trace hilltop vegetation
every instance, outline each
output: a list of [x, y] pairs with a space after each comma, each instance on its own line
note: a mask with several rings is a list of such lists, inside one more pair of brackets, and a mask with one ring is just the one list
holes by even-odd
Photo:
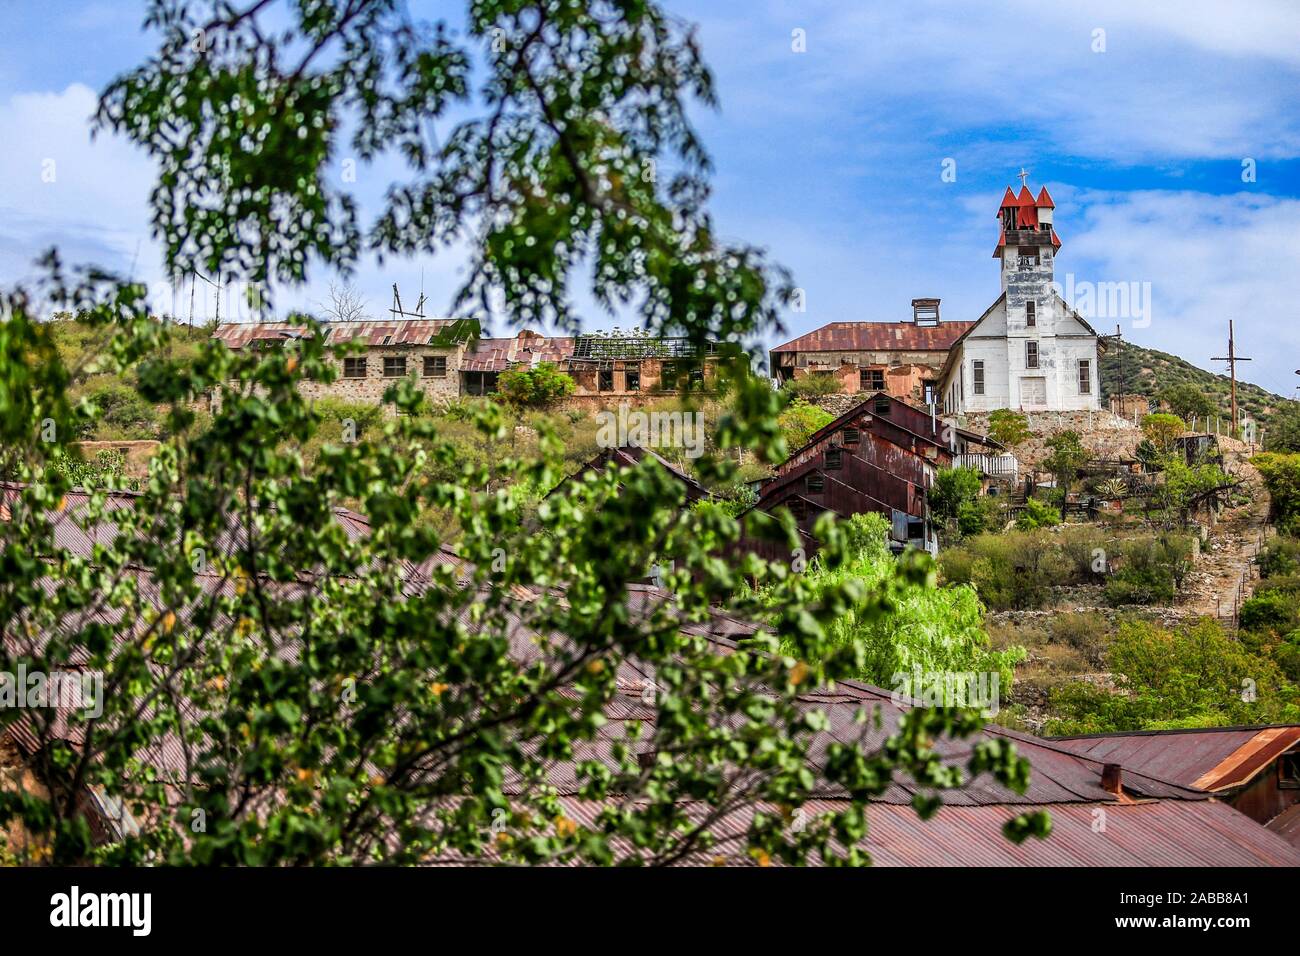
[[[1154, 399], [1168, 389], [1185, 384], [1192, 385], [1211, 399], [1220, 414], [1226, 420], [1230, 414], [1230, 380], [1227, 375], [1202, 369], [1175, 355], [1125, 342], [1122, 348], [1125, 377], [1124, 391]], [[1290, 404], [1289, 400], [1254, 384], [1238, 380], [1237, 387], [1238, 405], [1262, 426], [1267, 428], [1275, 414]], [[1120, 393], [1120, 357], [1113, 345], [1100, 358], [1102, 404], [1106, 407], [1111, 395]]]

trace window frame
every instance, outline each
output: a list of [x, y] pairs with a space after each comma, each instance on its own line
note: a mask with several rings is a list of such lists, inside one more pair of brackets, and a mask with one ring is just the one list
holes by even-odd
[[[383, 366], [382, 370], [384, 378], [400, 378], [405, 377], [407, 373], [406, 362], [406, 356], [402, 355], [385, 355], [383, 358]], [[393, 368], [400, 368], [399, 372], [390, 371], [390, 362]]]
[[1033, 301], [1027, 301], [1025, 306], [1026, 310], [1026, 321], [1027, 327], [1036, 327], [1036, 303]]
[[[423, 359], [422, 373], [425, 378], [446, 378], [448, 375], [448, 368], [447, 357], [442, 355], [425, 355]], [[430, 371], [440, 362], [441, 364], [441, 371]]]
[[343, 361], [343, 378], [346, 380], [358, 380], [368, 378], [367, 365], [367, 358], [364, 356], [354, 357], [345, 357]]
[[1092, 395], [1091, 382], [1091, 359], [1078, 359], [1078, 379], [1079, 393], [1082, 395]]
[[1039, 344], [1036, 340], [1026, 340], [1025, 369], [1039, 369], [1041, 357], [1040, 353]]
[[808, 474], [805, 478], [805, 488], [808, 493], [818, 494], [824, 493], [825, 483], [825, 476], [816, 472]]
[[973, 394], [978, 395], [985, 395], [985, 364], [984, 360], [972, 360], [972, 380]]

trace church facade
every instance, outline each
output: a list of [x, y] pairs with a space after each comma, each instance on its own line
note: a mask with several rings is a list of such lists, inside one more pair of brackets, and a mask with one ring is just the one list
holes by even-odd
[[1027, 411], [1087, 410], [1100, 408], [1099, 343], [1097, 332], [1058, 294], [1054, 278], [1055, 256], [1061, 245], [1053, 223], [1054, 203], [1044, 186], [1035, 198], [1023, 181], [1019, 195], [1007, 188], [998, 215], [1001, 236], [993, 255], [999, 262], [1002, 293], [994, 303], [953, 342], [939, 375], [937, 392], [944, 413], [982, 412], [1005, 408]]

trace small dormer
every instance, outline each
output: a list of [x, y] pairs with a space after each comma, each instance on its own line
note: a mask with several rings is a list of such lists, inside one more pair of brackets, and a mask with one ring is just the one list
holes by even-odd
[[940, 325], [940, 298], [917, 298], [912, 300], [914, 325], [925, 327], [932, 327]]

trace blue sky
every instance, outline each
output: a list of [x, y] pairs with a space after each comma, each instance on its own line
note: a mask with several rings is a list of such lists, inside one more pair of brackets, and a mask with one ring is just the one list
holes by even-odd
[[[1239, 352], [1255, 357], [1242, 376], [1288, 396], [1300, 380], [1300, 309], [1292, 282], [1300, 262], [1300, 11], [1294, 0], [1142, 2], [1106, 0], [1067, 4], [1007, 0], [974, 4], [666, 0], [667, 9], [696, 25], [721, 98], [721, 110], [694, 112], [716, 165], [714, 214], [722, 234], [765, 246], [805, 291], [806, 311], [785, 318], [791, 336], [831, 321], [905, 319], [912, 297], [940, 296], [944, 319], [975, 319], [998, 295], [994, 216], [1001, 192], [1023, 165], [1033, 188], [1046, 184], [1057, 202], [1058, 278], [1082, 290], [1089, 283], [1132, 283], [1144, 307], [1121, 315], [1093, 314], [1095, 325], [1220, 370], [1228, 318], [1236, 319]], [[0, 258], [0, 283], [34, 277], [34, 257], [56, 244], [70, 261], [92, 261], [159, 282], [164, 269], [147, 227], [151, 164], [123, 142], [88, 135], [98, 89], [153, 48], [139, 26], [143, 8], [125, 0], [65, 0], [54, 17], [47, 4], [7, 4], [0, 34]], [[355, 281], [376, 315], [388, 308], [394, 280], [409, 301], [423, 283], [435, 314], [450, 306], [462, 261], [452, 253], [360, 268]], [[373, 211], [396, 165], [380, 164], [365, 171], [356, 185], [363, 207]], [[318, 274], [306, 288], [280, 294], [277, 305], [311, 308], [325, 298], [329, 277]], [[580, 296], [589, 328], [618, 325]], [[415, 19], [436, 16], [447, 5], [411, 0]], [[41, 182], [42, 163], [56, 160], [56, 182]], [[1253, 160], [1255, 182], [1242, 181], [1245, 160]]]

